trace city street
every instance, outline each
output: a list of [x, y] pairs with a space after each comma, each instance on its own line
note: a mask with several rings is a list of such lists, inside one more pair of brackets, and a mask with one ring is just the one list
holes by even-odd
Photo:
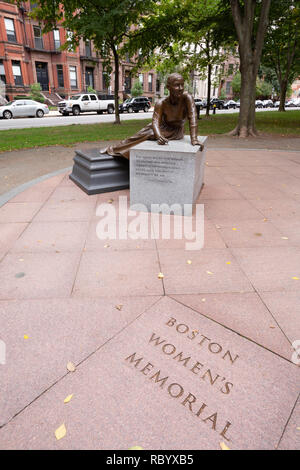
[[[86, 113], [79, 116], [61, 116], [58, 111], [50, 111], [50, 114], [41, 119], [35, 118], [17, 118], [9, 120], [0, 119], [0, 130], [17, 129], [37, 127], [64, 126], [74, 124], [92, 124], [99, 123], [114, 122], [115, 117], [114, 114], [108, 114], [98, 115], [95, 113]], [[143, 112], [129, 114], [127, 113], [121, 114], [121, 120], [140, 119], [151, 118], [153, 112], [151, 111], [147, 113]], [[229, 109], [231, 110], [216, 110], [217, 114], [239, 113], [239, 110]], [[256, 112], [267, 111], [277, 111], [279, 108], [269, 108], [265, 109], [257, 109]], [[206, 113], [204, 109], [200, 113], [202, 116]], [[291, 109], [299, 109], [297, 108], [288, 108]]]

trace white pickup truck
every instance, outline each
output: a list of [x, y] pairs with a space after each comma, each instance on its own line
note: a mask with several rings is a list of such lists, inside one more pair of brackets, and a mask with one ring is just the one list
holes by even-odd
[[113, 95], [99, 95], [88, 93], [82, 94], [76, 94], [58, 103], [58, 110], [62, 115], [66, 116], [71, 113], [75, 116], [77, 116], [81, 113], [88, 112], [96, 112], [99, 114], [106, 112], [110, 114], [114, 113], [115, 106], [114, 105], [114, 99]]

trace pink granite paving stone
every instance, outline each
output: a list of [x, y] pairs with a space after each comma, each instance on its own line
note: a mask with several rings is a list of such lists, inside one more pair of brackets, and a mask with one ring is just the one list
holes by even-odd
[[40, 209], [42, 206], [42, 202], [29, 202], [11, 203], [9, 202], [0, 208], [0, 223], [9, 223], [30, 222]]
[[60, 183], [64, 176], [65, 175], [61, 174], [47, 179], [46, 180], [36, 184], [33, 186], [22, 192], [10, 200], [10, 202], [45, 202], [50, 196], [53, 192], [56, 186]]
[[277, 317], [273, 316], [260, 298], [256, 293], [232, 293], [210, 294], [206, 294], [200, 295], [177, 295], [171, 296], [177, 301], [195, 310], [205, 316], [234, 331], [273, 352], [290, 360], [292, 351], [290, 342], [282, 330], [281, 322], [278, 322]]
[[83, 220], [82, 221], [88, 220], [92, 217], [96, 202], [96, 199], [85, 201], [68, 201], [54, 202], [50, 203], [50, 201], [46, 203], [35, 218], [34, 221], [37, 222], [72, 221], [70, 220], [77, 221]]
[[222, 203], [218, 200], [206, 200], [204, 203], [204, 210], [207, 217], [214, 222], [218, 224], [227, 223], [231, 223], [235, 225], [242, 220], [261, 220], [263, 217], [262, 213], [258, 210], [249, 202], [245, 200], [222, 200]]
[[[230, 449], [274, 449], [278, 444], [299, 393], [299, 369], [294, 365], [170, 299], [164, 298], [156, 304], [80, 365], [73, 374], [69, 374], [41, 396], [8, 424], [1, 429], [1, 448], [14, 449], [127, 449], [137, 445], [145, 449], [220, 449], [220, 442], [224, 442]], [[67, 432], [64, 438], [56, 441], [54, 432], [64, 422]], [[71, 401], [65, 405], [64, 400], [69, 394], [73, 394]]]
[[199, 203], [208, 199], [216, 199], [221, 200], [226, 199], [241, 199], [240, 193], [229, 185], [224, 183], [222, 184], [205, 184], [201, 191], [197, 201]]
[[231, 248], [233, 254], [242, 270], [247, 276], [257, 291], [299, 291], [300, 275], [300, 247], [269, 247], [247, 248]]
[[266, 220], [267, 221], [259, 220], [261, 221], [251, 220], [242, 220], [237, 223], [235, 227], [230, 224], [219, 226], [219, 233], [222, 238], [228, 247], [240, 247], [247, 248], [245, 247], [276, 246], [286, 246], [290, 243], [283, 237], [283, 233], [278, 230], [273, 224]]
[[300, 215], [300, 203], [290, 198], [284, 197], [281, 199], [253, 200], [251, 201], [252, 205], [258, 209], [263, 215], [266, 218], [270, 219], [271, 221], [280, 219], [284, 225], [284, 220], [290, 218], [299, 219]]
[[11, 250], [13, 253], [24, 252], [51, 252], [55, 253], [63, 251], [72, 252], [80, 251], [83, 249], [88, 230], [89, 225], [88, 221], [74, 221], [62, 222], [33, 222], [24, 232], [19, 238]]
[[300, 418], [300, 397], [296, 404], [284, 433], [277, 449], [284, 450], [299, 450], [300, 446], [300, 428], [299, 424]]
[[23, 223], [1, 223], [0, 226], [0, 244], [1, 250], [5, 251], [6, 250], [8, 251], [10, 248], [20, 236], [27, 226], [29, 224]]
[[73, 291], [73, 295], [81, 297], [93, 297], [117, 295], [126, 295], [130, 296], [143, 295], [163, 295], [163, 287], [162, 282], [158, 277], [160, 270], [156, 251], [151, 250], [142, 252], [136, 251], [84, 252], [82, 256]]
[[[177, 249], [188, 250], [188, 246], [196, 242], [198, 237], [197, 233], [199, 233], [199, 226], [201, 231], [203, 230], [203, 226], [201, 220], [199, 225], [197, 225], [195, 214], [195, 212], [193, 218], [187, 217], [184, 218], [165, 215], [164, 216], [160, 215], [158, 219], [158, 223], [153, 223], [153, 232], [155, 236], [157, 248], [160, 251], [166, 249]], [[214, 224], [204, 217], [204, 248], [210, 248], [219, 249], [226, 248], [225, 244], [217, 229]], [[186, 251], [187, 255], [190, 251]]]
[[[135, 238], [140, 230], [137, 226], [135, 231], [133, 226], [131, 228], [119, 223], [118, 211], [116, 214], [116, 218], [113, 217], [110, 219], [112, 226], [116, 228], [116, 232], [111, 232], [104, 219], [108, 221], [105, 216], [103, 217], [95, 217], [91, 222], [85, 246], [85, 251], [102, 251], [135, 250], [139, 251], [144, 250], [156, 250], [155, 240], [151, 238], [151, 220], [147, 213], [147, 222], [146, 222], [148, 229], [145, 230], [145, 234], [140, 233], [141, 238]], [[134, 223], [135, 217], [128, 217], [128, 223]], [[109, 233], [117, 235], [114, 240]]]
[[166, 294], [194, 294], [210, 292], [211, 293], [253, 291], [251, 284], [239, 266], [229, 250], [204, 249], [197, 251], [189, 251], [169, 250], [159, 250], [159, 255], [162, 272], [164, 275], [164, 285]]
[[0, 282], [1, 286], [0, 295], [0, 299], [21, 299], [38, 298], [63, 297], [70, 295], [74, 281], [79, 260], [79, 253], [13, 253], [6, 256], [0, 265]]
[[1, 338], [6, 344], [6, 366], [1, 365], [0, 426], [6, 423], [37, 397], [67, 373], [67, 364], [71, 361], [75, 366], [82, 362], [159, 299], [155, 297], [144, 297], [124, 298], [119, 296], [105, 299], [59, 299], [12, 301], [0, 301], [0, 324]]
[[70, 187], [64, 186], [58, 186], [52, 193], [49, 199], [49, 203], [54, 203], [64, 201], [64, 202], [79, 201], [92, 201], [97, 199], [97, 195], [88, 195], [82, 190], [74, 184]]
[[262, 299], [272, 314], [291, 343], [300, 339], [300, 288], [296, 292], [263, 292], [260, 294]]

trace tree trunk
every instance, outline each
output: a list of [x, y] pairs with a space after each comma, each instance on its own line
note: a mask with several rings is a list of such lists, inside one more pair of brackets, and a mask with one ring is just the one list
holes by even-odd
[[246, 0], [240, 3], [240, 0], [230, 0], [232, 14], [238, 38], [239, 45], [240, 65], [241, 79], [240, 110], [237, 127], [228, 135], [237, 135], [241, 137], [256, 136], [257, 132], [255, 128], [255, 108], [256, 86], [256, 78], [258, 71], [264, 41], [264, 37], [267, 29], [271, 0], [261, 0], [260, 5], [260, 15], [256, 18], [256, 8], [258, 4], [257, 0]]
[[280, 80], [280, 103], [278, 111], [285, 112], [285, 103], [286, 99], [287, 87], [288, 85], [286, 80], [282, 80], [281, 82]]
[[255, 108], [256, 86], [256, 69], [250, 59], [247, 63], [245, 63], [242, 58], [240, 67], [241, 75], [240, 107], [238, 123], [235, 129], [229, 133], [229, 135], [238, 136], [242, 138], [245, 138], [249, 136], [257, 136], [258, 134], [255, 127]]
[[112, 45], [112, 49], [114, 57], [115, 76], [114, 85], [114, 92], [115, 112], [115, 119], [114, 123], [117, 124], [121, 124], [120, 120], [119, 109], [119, 94], [118, 96], [119, 90], [119, 57], [118, 52], [115, 46], [116, 45]]
[[208, 118], [210, 113], [210, 109], [211, 91], [211, 71], [212, 67], [211, 64], [208, 64], [208, 74], [207, 81], [208, 79], [207, 97], [206, 115]]

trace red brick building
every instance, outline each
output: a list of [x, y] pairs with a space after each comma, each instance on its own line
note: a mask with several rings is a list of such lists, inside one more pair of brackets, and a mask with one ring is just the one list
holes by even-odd
[[[61, 51], [60, 46], [66, 42], [68, 32], [62, 27], [43, 35], [39, 23], [28, 17], [28, 13], [35, 3], [27, 1], [23, 3], [21, 8], [8, 2], [0, 1], [0, 79], [6, 83], [6, 97], [10, 100], [19, 95], [25, 95], [29, 93], [31, 83], [40, 83], [44, 94], [54, 102], [60, 97], [64, 97], [75, 92], [86, 91], [89, 85], [100, 93], [114, 93], [114, 71], [110, 78], [104, 72], [101, 59], [94, 49], [92, 43], [81, 41], [79, 47], [74, 51]], [[120, 80], [119, 84], [120, 96], [122, 98], [129, 94], [134, 79], [131, 75], [132, 64], [129, 60], [120, 64]], [[144, 93], [152, 102], [158, 94], [159, 86], [155, 72], [151, 71], [146, 73], [140, 74], [139, 78], [143, 83]]]

